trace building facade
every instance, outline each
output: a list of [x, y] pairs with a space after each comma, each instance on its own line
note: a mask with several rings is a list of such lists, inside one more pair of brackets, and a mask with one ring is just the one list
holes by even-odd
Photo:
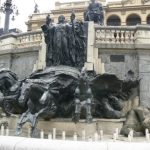
[[[148, 0], [125, 0], [114, 2], [108, 2], [107, 4], [105, 0], [96, 0], [100, 3], [102, 3], [104, 10], [104, 25], [107, 26], [130, 26], [140, 24], [146, 25], [144, 24], [150, 24], [150, 1]], [[44, 24], [47, 14], [50, 14], [55, 23], [57, 23], [58, 17], [58, 16], [63, 15], [65, 16], [66, 20], [70, 20], [70, 15], [72, 11], [73, 10], [74, 10], [76, 15], [76, 19], [81, 20], [83, 20], [83, 14], [90, 2], [90, 0], [81, 0], [83, 1], [74, 2], [70, 2], [64, 3], [56, 2], [55, 5], [55, 9], [48, 12], [47, 13], [33, 14], [30, 17], [29, 15], [29, 19], [26, 23], [27, 27], [28, 27], [28, 31], [34, 31], [40, 29], [40, 27], [43, 23]]]

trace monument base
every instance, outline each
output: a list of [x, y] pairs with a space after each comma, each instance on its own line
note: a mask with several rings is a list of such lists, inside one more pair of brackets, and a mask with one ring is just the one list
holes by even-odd
[[[53, 128], [56, 128], [56, 136], [61, 136], [63, 131], [67, 132], [66, 133], [66, 136], [71, 137], [73, 137], [74, 133], [76, 133], [78, 137], [82, 137], [82, 133], [84, 129], [85, 130], [86, 136], [87, 138], [92, 137], [93, 137], [96, 132], [99, 133], [100, 130], [103, 130], [103, 133], [109, 135], [109, 134], [112, 135], [116, 129], [117, 128], [120, 130], [122, 127], [125, 120], [124, 118], [120, 119], [93, 119], [93, 122], [89, 124], [84, 120], [80, 120], [76, 125], [71, 119], [53, 119], [49, 121], [39, 120], [37, 127], [38, 131], [43, 130], [46, 137], [50, 131], [52, 134]], [[6, 117], [5, 117], [0, 120], [6, 121], [8, 122], [8, 126], [10, 130], [15, 132], [15, 131], [19, 117], [17, 116], [12, 116], [8, 118]], [[28, 136], [28, 130], [31, 124], [27, 123], [23, 126], [23, 132], [22, 136]]]
[[104, 134], [112, 135], [115, 131], [117, 127], [119, 131], [120, 133], [120, 131], [123, 126], [123, 124], [126, 120], [126, 118], [123, 118], [119, 119], [97, 119], [97, 129], [98, 131], [103, 130]]

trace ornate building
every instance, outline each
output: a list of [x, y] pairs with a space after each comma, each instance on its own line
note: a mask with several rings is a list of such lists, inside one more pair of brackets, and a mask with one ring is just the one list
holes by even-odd
[[[128, 26], [139, 24], [150, 24], [150, 1], [148, 0], [125, 0], [114, 2], [108, 2], [107, 4], [105, 0], [96, 0], [101, 3], [103, 3], [102, 4], [104, 8], [104, 25], [114, 26], [118, 26], [123, 25], [121, 26], [130, 25]], [[74, 2], [70, 2], [64, 3], [56, 2], [55, 5], [55, 9], [50, 11], [51, 12], [36, 14], [32, 14], [29, 18], [28, 22], [26, 22], [28, 29], [28, 31], [34, 31], [40, 29], [40, 27], [45, 21], [46, 16], [47, 14], [51, 14], [52, 19], [53, 17], [54, 22], [58, 22], [57, 21], [58, 16], [62, 14], [65, 15], [66, 19], [68, 20], [70, 19], [70, 15], [73, 9], [75, 11], [77, 20], [78, 19], [81, 20], [83, 19], [83, 13], [87, 7], [90, 1], [91, 0], [81, 0], [83, 1]]]
[[150, 22], [150, 1], [142, 0], [121, 0], [123, 1], [115, 2], [111, 2], [106, 5], [105, 12], [106, 13], [105, 18], [105, 24], [108, 25], [129, 25], [144, 24], [149, 24]]
[[[58, 18], [58, 16], [62, 15], [62, 13], [65, 17], [67, 21], [68, 19], [69, 21], [72, 10], [74, 10], [76, 15], [76, 18], [80, 20], [83, 20], [83, 14], [84, 10], [88, 7], [90, 0], [80, 0], [82, 1], [72, 2], [68, 2], [64, 3], [58, 2], [55, 3], [55, 9], [45, 13], [39, 13], [31, 14], [33, 15], [29, 16], [29, 20], [26, 23], [28, 32], [29, 31], [34, 31], [40, 29], [41, 25], [45, 23], [46, 16], [49, 14], [51, 15], [51, 18], [55, 21], [53, 22], [57, 22]], [[103, 4], [104, 7], [106, 3], [106, 0], [96, 0], [99, 2]]]

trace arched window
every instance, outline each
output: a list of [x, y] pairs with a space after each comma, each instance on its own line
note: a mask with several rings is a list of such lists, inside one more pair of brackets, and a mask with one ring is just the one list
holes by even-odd
[[110, 26], [120, 26], [121, 25], [121, 21], [119, 17], [117, 15], [114, 15], [110, 16], [107, 20], [107, 25]]
[[149, 24], [150, 26], [150, 13], [147, 18], [147, 24]]
[[131, 26], [138, 25], [136, 24], [141, 24], [141, 19], [138, 15], [134, 14], [132, 14], [128, 16], [126, 21], [126, 25]]

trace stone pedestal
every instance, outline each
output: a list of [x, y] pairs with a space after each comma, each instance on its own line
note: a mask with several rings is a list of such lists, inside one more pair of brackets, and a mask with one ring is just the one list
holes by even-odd
[[80, 122], [76, 124], [75, 123], [70, 120], [72, 119], [54, 119], [50, 121], [40, 121], [39, 120], [38, 129], [42, 129], [47, 132], [48, 131], [50, 131], [52, 133], [53, 128], [57, 128], [56, 129], [57, 136], [61, 136], [62, 135], [62, 131], [65, 131], [66, 132], [66, 136], [73, 137], [73, 136], [76, 131], [77, 136], [80, 137], [82, 136], [82, 131], [85, 130], [86, 136], [87, 137], [95, 136], [94, 135], [94, 133], [97, 132], [97, 121], [95, 120], [93, 120], [93, 122], [89, 124], [86, 123], [85, 120], [80, 120]]
[[[53, 128], [56, 128], [56, 136], [58, 137], [62, 136], [62, 132], [65, 131], [67, 137], [73, 137], [73, 136], [76, 131], [77, 136], [80, 138], [82, 137], [82, 133], [84, 129], [85, 130], [86, 138], [93, 137], [95, 133], [100, 131], [102, 129], [105, 135], [106, 134], [112, 135], [112, 134], [118, 127], [119, 131], [122, 127], [125, 120], [126, 119], [93, 119], [93, 122], [89, 124], [84, 121], [86, 120], [80, 120], [79, 123], [75, 124], [71, 119], [53, 119], [50, 121], [39, 120], [37, 127], [39, 133], [42, 129], [47, 137], [48, 133], [53, 131]], [[1, 120], [8, 121], [9, 128], [11, 132], [11, 135], [14, 135], [13, 132], [15, 133], [16, 126], [19, 118], [18, 116], [12, 116], [14, 117], [4, 118]], [[23, 132], [22, 136], [27, 136], [28, 134], [28, 129], [30, 126], [30, 124], [28, 123], [23, 126]]]
[[97, 119], [97, 127], [98, 131], [103, 130], [104, 134], [113, 135], [113, 134], [116, 130], [117, 127], [119, 131], [120, 131], [122, 127], [124, 122], [125, 122], [126, 119], [124, 118], [120, 119]]

